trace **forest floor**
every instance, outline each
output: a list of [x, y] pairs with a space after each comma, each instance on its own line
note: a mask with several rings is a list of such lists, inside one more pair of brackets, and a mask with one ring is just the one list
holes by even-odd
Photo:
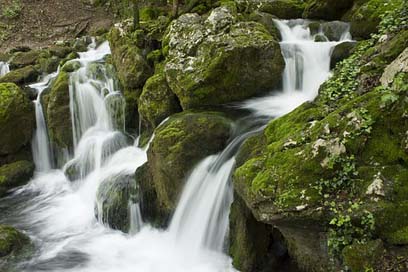
[[71, 39], [86, 34], [94, 34], [107, 29], [112, 25], [113, 19], [112, 13], [100, 7], [96, 8], [89, 4], [90, 0], [0, 0], [0, 51], [6, 51], [13, 48], [20, 47], [40, 48], [51, 44], [59, 40]]

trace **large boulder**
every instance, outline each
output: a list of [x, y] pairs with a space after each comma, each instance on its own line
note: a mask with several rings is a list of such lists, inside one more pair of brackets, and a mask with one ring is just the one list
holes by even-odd
[[262, 24], [254, 22], [238, 22], [233, 12], [225, 7], [220, 7], [213, 10], [207, 19], [203, 18], [196, 14], [184, 14], [171, 23], [163, 43], [168, 50], [167, 62], [165, 66], [165, 73], [167, 81], [171, 89], [177, 96], [183, 109], [187, 109], [220, 104], [242, 100], [261, 93], [272, 90], [280, 82], [284, 64], [277, 37], [273, 37]]
[[182, 111], [176, 96], [171, 90], [168, 86], [165, 76], [161, 73], [159, 73], [148, 79], [144, 87], [138, 103], [139, 114], [143, 124], [150, 131], [157, 127], [164, 119], [173, 114]]
[[30, 244], [30, 239], [24, 234], [12, 227], [4, 225], [0, 225], [0, 266], [5, 257], [6, 258], [17, 254], [28, 245]]
[[345, 12], [352, 7], [354, 0], [344, 0], [340, 1], [336, 0], [311, 0], [307, 1], [307, 5], [303, 15], [304, 18], [312, 19], [335, 20], [341, 19]]
[[0, 167], [0, 197], [6, 194], [8, 190], [23, 185], [28, 182], [33, 175], [34, 170], [34, 166], [32, 162], [26, 161], [18, 161], [13, 163], [7, 164]]
[[[237, 158], [237, 167], [233, 176], [234, 188], [258, 221], [272, 225], [279, 230], [287, 244], [289, 254], [304, 271], [330, 271], [334, 265], [340, 265], [344, 254], [346, 263], [363, 264], [376, 257], [361, 254], [361, 246], [380, 237], [388, 252], [390, 246], [408, 246], [408, 218], [406, 210], [408, 201], [407, 194], [408, 156], [407, 141], [408, 121], [405, 113], [407, 105], [406, 94], [408, 90], [407, 55], [398, 37], [404, 34], [402, 30], [398, 35], [391, 35], [387, 40], [372, 44], [369, 50], [360, 50], [367, 44], [362, 44], [350, 58], [337, 67], [332, 78], [322, 86], [316, 102], [304, 104], [292, 112], [269, 123], [263, 133], [253, 136], [243, 144]], [[380, 262], [372, 265], [374, 271], [384, 271], [385, 262]], [[406, 259], [408, 254], [401, 249], [392, 258], [399, 254]], [[333, 259], [339, 258], [340, 262], [332, 264]], [[381, 260], [388, 258], [382, 252]], [[335, 267], [333, 271], [339, 271], [342, 267]], [[397, 58], [396, 51], [401, 53]]]
[[184, 112], [182, 113], [173, 115], [167, 122], [155, 129], [155, 135], [148, 152], [148, 161], [149, 171], [153, 181], [159, 205], [169, 213], [174, 209], [183, 187], [188, 174], [196, 164], [207, 156], [218, 152], [224, 148], [230, 136], [230, 120], [225, 117], [221, 114], [212, 112]]
[[35, 121], [34, 106], [33, 104], [26, 95], [19, 87], [12, 83], [4, 83], [0, 85], [0, 125], [1, 129], [0, 140], [0, 156], [10, 155], [11, 154], [16, 153], [22, 149], [29, 146], [35, 126]]
[[52, 84], [51, 88], [47, 96], [47, 121], [49, 132], [50, 141], [57, 147], [63, 149], [68, 149], [72, 147], [73, 143], [73, 138], [71, 118], [70, 107], [69, 82], [69, 74], [63, 71], [61, 71], [58, 76]]

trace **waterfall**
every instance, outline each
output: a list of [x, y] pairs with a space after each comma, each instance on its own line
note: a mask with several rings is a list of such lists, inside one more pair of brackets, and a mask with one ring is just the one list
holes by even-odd
[[30, 85], [29, 86], [37, 91], [37, 96], [34, 101], [36, 121], [36, 129], [32, 141], [33, 160], [35, 161], [36, 171], [42, 172], [47, 171], [53, 168], [53, 156], [49, 140], [47, 127], [45, 119], [41, 102], [41, 95], [46, 88], [50, 87], [52, 80], [57, 76], [58, 72], [49, 75], [45, 77], [41, 82]]
[[326, 38], [327, 42], [315, 42], [315, 36], [325, 34], [321, 31], [313, 35], [308, 27], [310, 21], [300, 20], [275, 20], [275, 23], [281, 33], [282, 39], [280, 43], [281, 49], [286, 64], [282, 78], [282, 90], [273, 93], [267, 97], [251, 99], [243, 103], [242, 107], [251, 110], [257, 116], [277, 117], [285, 114], [291, 111], [306, 101], [312, 101], [317, 96], [320, 85], [330, 77], [330, 64], [331, 54], [335, 46], [346, 41], [350, 41], [351, 37], [348, 27], [345, 27], [339, 41], [330, 41]]
[[4, 62], [0, 61], [0, 77], [5, 75], [6, 74], [10, 71], [9, 66], [7, 62]]
[[[37, 169], [34, 179], [15, 193], [16, 197], [30, 196], [24, 205], [16, 205], [15, 211], [11, 212], [11, 217], [18, 218], [21, 228], [26, 230], [36, 244], [37, 251], [35, 257], [17, 267], [16, 271], [99, 272], [165, 272], [169, 271], [186, 272], [220, 272], [235, 271], [225, 251], [228, 232], [229, 211], [233, 198], [233, 190], [230, 178], [235, 165], [235, 155], [242, 142], [252, 134], [261, 131], [269, 120], [287, 113], [299, 105], [316, 97], [320, 84], [330, 76], [330, 53], [339, 42], [314, 42], [315, 35], [311, 34], [304, 19], [287, 21], [275, 21], [282, 35], [281, 48], [286, 63], [281, 90], [272, 90], [269, 96], [245, 101], [240, 107], [253, 111], [251, 128], [241, 128], [227, 147], [222, 152], [207, 157], [195, 166], [190, 176], [186, 177], [186, 184], [168, 229], [164, 230], [155, 229], [142, 220], [137, 194], [127, 204], [130, 227], [129, 235], [107, 228], [104, 224], [103, 204], [108, 190], [115, 187], [115, 182], [132, 178], [136, 170], [147, 161], [147, 148], [138, 148], [138, 141], [129, 138], [124, 132], [124, 100], [114, 79], [104, 61], [105, 56], [111, 53], [107, 41], [98, 47], [92, 42], [87, 52], [81, 53], [79, 59], [73, 60], [80, 63], [80, 69], [70, 74], [69, 89], [71, 118], [73, 132], [74, 152], [62, 169], [52, 169], [52, 158], [41, 103], [41, 93], [48, 85], [49, 80], [56, 75], [51, 75], [42, 82], [32, 85], [38, 92], [36, 104], [37, 129], [33, 141], [33, 151]], [[341, 40], [351, 39], [349, 33], [344, 31]], [[66, 174], [71, 173], [69, 181]]]

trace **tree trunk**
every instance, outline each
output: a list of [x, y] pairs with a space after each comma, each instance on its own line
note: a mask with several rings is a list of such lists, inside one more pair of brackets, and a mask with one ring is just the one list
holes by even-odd
[[172, 12], [172, 16], [173, 18], [177, 18], [178, 14], [178, 12], [180, 0], [173, 0]]
[[134, 30], [136, 30], [140, 28], [140, 23], [139, 6], [139, 0], [132, 0], [133, 4], [133, 24]]

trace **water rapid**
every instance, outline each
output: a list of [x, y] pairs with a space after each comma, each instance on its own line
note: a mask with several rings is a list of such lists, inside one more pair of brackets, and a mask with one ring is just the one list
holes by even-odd
[[[168, 230], [156, 230], [142, 220], [138, 201], [130, 202], [128, 206], [130, 224], [129, 235], [106, 227], [102, 205], [104, 192], [102, 188], [109, 190], [110, 183], [131, 178], [137, 168], [147, 161], [146, 148], [138, 148], [138, 139], [133, 139], [124, 132], [124, 100], [111, 73], [104, 63], [104, 57], [111, 52], [106, 42], [98, 47], [93, 43], [87, 52], [79, 54], [80, 68], [70, 75], [70, 105], [73, 133], [74, 150], [62, 169], [55, 169], [55, 159], [49, 143], [47, 128], [40, 101], [42, 92], [57, 74], [50, 75], [38, 84], [30, 85], [39, 92], [35, 102], [36, 108], [37, 128], [33, 141], [33, 152], [37, 170], [34, 178], [29, 184], [19, 189], [12, 195], [0, 201], [0, 206], [12, 207], [5, 218], [0, 218], [0, 223], [9, 223], [26, 231], [35, 243], [36, 253], [30, 260], [20, 262], [16, 270], [21, 271], [130, 272], [136, 271], [145, 272], [217, 272], [235, 271], [226, 252], [229, 208], [233, 200], [233, 188], [229, 180], [235, 164], [235, 155], [241, 143], [252, 133], [261, 129], [264, 124], [239, 132], [223, 152], [208, 157], [195, 166], [190, 176], [186, 178], [186, 184]], [[330, 55], [333, 48], [338, 42], [314, 42], [314, 36], [310, 34], [306, 20], [292, 21], [275, 21], [282, 35], [281, 47], [286, 64], [282, 90], [272, 92], [270, 96], [250, 100], [242, 104], [243, 108], [252, 110], [257, 118], [281, 116], [306, 101], [314, 99], [321, 83], [330, 76]], [[65, 175], [64, 171], [74, 171], [69, 181]], [[346, 32], [343, 39], [350, 39]]]

